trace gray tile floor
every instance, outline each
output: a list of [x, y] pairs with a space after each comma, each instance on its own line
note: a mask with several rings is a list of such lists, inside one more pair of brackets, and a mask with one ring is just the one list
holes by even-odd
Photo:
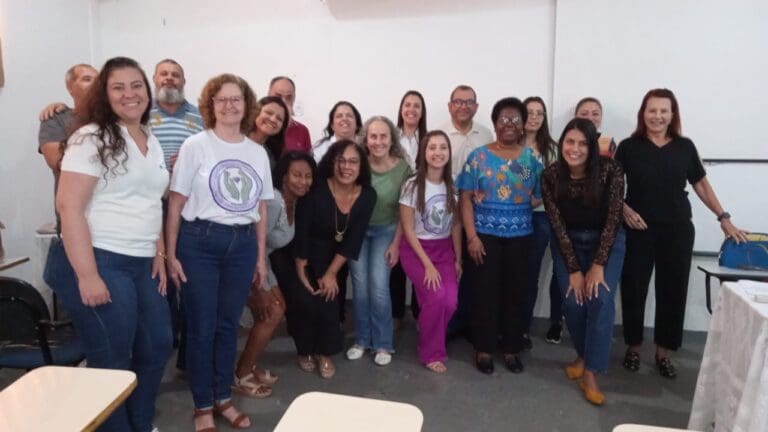
[[[626, 372], [621, 366], [624, 348], [620, 328], [616, 327], [610, 372], [600, 380], [608, 402], [602, 407], [594, 407], [584, 400], [576, 384], [565, 377], [562, 367], [575, 356], [566, 332], [561, 345], [550, 345], [542, 339], [548, 324], [543, 320], [535, 320], [533, 332], [534, 349], [524, 355], [525, 372], [519, 375], [509, 374], [497, 357], [495, 374], [488, 376], [480, 374], [473, 366], [471, 345], [462, 338], [449, 342], [448, 374], [440, 375], [430, 372], [418, 363], [416, 356], [417, 333], [414, 321], [408, 319], [395, 336], [396, 353], [390, 366], [377, 368], [370, 355], [353, 363], [340, 356], [336, 356], [337, 376], [325, 381], [317, 375], [304, 373], [296, 367], [293, 343], [281, 327], [262, 359], [262, 364], [281, 376], [271, 397], [263, 400], [236, 398], [238, 405], [251, 416], [253, 431], [272, 431], [293, 399], [304, 392], [323, 391], [410, 403], [420, 408], [425, 417], [423, 431], [608, 431], [618, 424], [635, 423], [684, 428], [687, 422], [706, 336], [702, 333], [686, 333], [683, 347], [675, 356], [679, 374], [676, 380], [662, 379], [654, 369], [652, 344], [643, 349], [641, 370], [637, 373]], [[175, 370], [175, 358], [169, 361], [157, 404], [156, 423], [161, 432], [192, 431], [192, 401], [184, 375]], [[17, 371], [0, 370], [0, 389], [19, 376]], [[653, 341], [650, 329], [645, 339]], [[348, 341], [351, 345], [351, 332], [347, 332]], [[220, 430], [231, 430], [221, 424]]]

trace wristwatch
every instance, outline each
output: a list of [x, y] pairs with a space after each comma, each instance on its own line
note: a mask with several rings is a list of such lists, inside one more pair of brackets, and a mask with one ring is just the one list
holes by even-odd
[[729, 213], [726, 211], [724, 211], [724, 212], [717, 216], [717, 221], [720, 222], [724, 219], [730, 219], [731, 217], [730, 213]]

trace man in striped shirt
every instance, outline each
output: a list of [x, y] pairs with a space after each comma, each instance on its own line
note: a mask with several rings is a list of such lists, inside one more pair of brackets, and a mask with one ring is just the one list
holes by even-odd
[[167, 169], [172, 170], [180, 147], [186, 138], [203, 130], [203, 123], [198, 108], [187, 101], [184, 96], [185, 75], [183, 69], [179, 63], [172, 59], [164, 59], [157, 64], [153, 78], [155, 89], [155, 96], [150, 113], [150, 125], [153, 133], [157, 138], [164, 152]]

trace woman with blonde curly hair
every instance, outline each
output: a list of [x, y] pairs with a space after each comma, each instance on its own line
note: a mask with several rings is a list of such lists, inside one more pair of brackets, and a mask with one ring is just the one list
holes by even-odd
[[250, 419], [231, 405], [231, 399], [239, 320], [253, 281], [263, 286], [267, 273], [265, 248], [266, 236], [266, 201], [274, 198], [269, 161], [265, 149], [247, 137], [252, 127], [256, 106], [256, 97], [246, 81], [232, 74], [223, 74], [210, 80], [202, 91], [199, 107], [206, 129], [187, 139], [181, 147], [171, 180], [168, 214], [166, 228], [169, 274], [174, 283], [181, 288], [181, 298], [186, 314], [187, 336], [186, 365], [195, 406], [194, 418], [196, 431], [214, 431], [213, 414], [222, 416], [235, 428], [250, 428]]

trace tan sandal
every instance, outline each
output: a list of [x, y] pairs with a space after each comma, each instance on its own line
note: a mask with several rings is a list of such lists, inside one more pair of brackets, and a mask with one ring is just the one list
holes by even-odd
[[[246, 429], [251, 427], [250, 420], [247, 415], [234, 408], [231, 399], [221, 404], [214, 405], [214, 414], [220, 416], [229, 423], [231, 427], [238, 429]], [[222, 414], [226, 411], [230, 409], [230, 408], [239, 414], [237, 414], [234, 419], [231, 419]], [[246, 421], [249, 424], [245, 424]]]
[[268, 369], [261, 369], [254, 366], [252, 372], [257, 382], [262, 383], [268, 385], [273, 385], [278, 381], [279, 377], [275, 375]]
[[324, 359], [318, 356], [317, 363], [317, 368], [318, 366], [320, 376], [325, 379], [330, 379], [335, 375], [336, 371], [335, 366], [329, 357]]
[[270, 386], [257, 380], [251, 372], [242, 378], [238, 378], [235, 374], [231, 388], [236, 392], [242, 395], [252, 398], [261, 399], [269, 397], [273, 391]]
[[[193, 415], [193, 419], [198, 419], [196, 418], [207, 416], [211, 416], [211, 420], [213, 421], [213, 408], [208, 408], [206, 409], [194, 409]], [[209, 427], [201, 429], [195, 429], [195, 432], [218, 432], [217, 428], [214, 425], [213, 427]]]
[[305, 372], [311, 373], [315, 371], [316, 365], [314, 359], [311, 355], [305, 356], [299, 355], [297, 362], [301, 370]]
[[433, 372], [438, 373], [444, 373], [447, 371], [447, 367], [445, 365], [442, 361], [435, 361], [429, 363], [425, 365], [426, 368]]

